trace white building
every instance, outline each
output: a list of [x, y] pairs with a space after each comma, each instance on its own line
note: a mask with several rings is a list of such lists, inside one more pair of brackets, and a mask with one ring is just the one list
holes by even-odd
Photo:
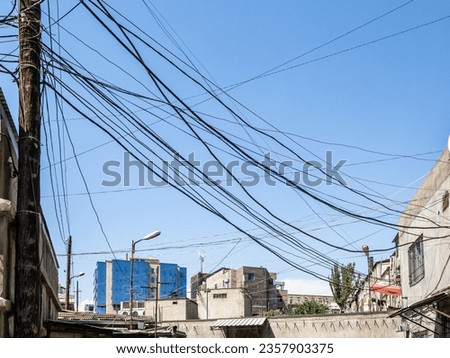
[[400, 265], [403, 308], [391, 316], [401, 316], [404, 324], [399, 328], [412, 337], [450, 337], [450, 211], [449, 202], [450, 180], [450, 154], [448, 149], [446, 148], [404, 211], [399, 221], [399, 232], [397, 241], [398, 261]]

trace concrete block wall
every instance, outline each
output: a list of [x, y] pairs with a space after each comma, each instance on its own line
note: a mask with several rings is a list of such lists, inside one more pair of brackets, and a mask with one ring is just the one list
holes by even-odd
[[[264, 338], [404, 338], [404, 332], [396, 332], [396, 327], [401, 324], [400, 318], [388, 318], [388, 312], [373, 313], [343, 314], [288, 317], [279, 317], [269, 318], [266, 328], [263, 330]], [[210, 326], [217, 320], [193, 320], [189, 321], [179, 321], [163, 322], [162, 325], [177, 325], [178, 329], [186, 333], [188, 338], [224, 338], [223, 334], [221, 330], [211, 330]]]

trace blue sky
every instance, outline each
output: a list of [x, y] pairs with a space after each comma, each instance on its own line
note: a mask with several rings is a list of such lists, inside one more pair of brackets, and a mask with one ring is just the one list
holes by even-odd
[[[332, 152], [333, 164], [345, 159], [342, 169], [348, 186], [369, 192], [380, 202], [399, 210], [412, 195], [445, 146], [449, 132], [450, 58], [450, 4], [446, 1], [311, 1], [273, 2], [137, 1], [125, 7], [120, 0], [108, 2], [124, 17], [117, 17], [125, 23], [127, 19], [186, 61], [192, 61], [202, 74], [222, 88], [253, 79], [229, 92], [239, 103], [222, 94], [220, 98], [250, 123], [271, 133], [277, 128], [276, 137], [307, 160], [324, 160], [328, 151]], [[53, 128], [53, 140], [62, 145], [55, 152], [66, 160], [54, 173], [64, 173], [65, 201], [54, 201], [55, 183], [50, 178], [46, 151], [50, 142], [43, 143], [42, 202], [60, 264], [60, 282], [65, 282], [64, 238], [70, 233], [73, 238], [73, 272], [87, 272], [80, 281], [81, 301], [92, 298], [92, 277], [96, 262], [114, 257], [124, 258], [133, 241], [156, 229], [163, 233], [152, 241], [139, 243], [139, 255], [159, 257], [162, 262], [177, 263], [188, 268], [188, 277], [200, 269], [199, 252], [205, 251], [205, 272], [219, 267], [264, 266], [287, 282], [287, 288], [294, 293], [327, 293], [327, 284], [291, 267], [218, 218], [199, 207], [170, 187], [139, 186], [137, 167], [132, 168], [130, 185], [104, 186], [101, 181], [112, 179], [103, 172], [104, 164], [116, 160], [123, 169], [124, 151], [107, 136], [64, 103], [66, 124], [103, 230], [98, 223], [64, 129], [56, 125], [56, 115], [47, 116], [47, 130]], [[364, 243], [373, 248], [389, 248], [396, 231], [354, 220], [280, 185], [268, 186], [261, 182], [250, 191], [282, 218], [333, 244], [359, 250]], [[82, 6], [77, 7], [52, 28], [62, 47], [53, 48], [66, 57], [69, 53], [98, 76], [128, 89], [143, 91], [143, 83], [149, 85], [145, 72], [123, 51]], [[281, 147], [233, 122], [225, 109], [209, 99], [199, 87], [184, 79], [165, 62], [141, 48], [151, 68], [182, 98], [240, 144], [258, 150], [261, 157], [269, 151], [277, 162], [293, 157]], [[179, 130], [179, 121], [172, 118], [157, 120], [135, 106], [136, 112], [148, 126], [185, 156], [192, 152], [202, 164], [212, 159], [200, 144]], [[359, 200], [345, 190], [323, 184], [313, 188], [328, 198], [335, 196], [348, 201], [344, 207], [359, 212], [357, 204], [366, 205], [365, 215], [377, 217], [381, 208], [374, 203]], [[355, 262], [359, 271], [366, 272], [365, 255], [332, 249], [296, 233], [295, 237], [342, 263]], [[17, 107], [15, 88], [8, 78], [2, 74], [2, 86], [13, 113]], [[301, 265], [327, 277], [329, 270], [298, 256], [289, 256]], [[78, 1], [66, 1], [58, 7], [51, 3], [51, 17], [57, 18], [76, 5]], [[263, 233], [244, 219], [227, 212], [247, 232], [263, 237]], [[269, 235], [264, 242], [285, 252], [290, 250]], [[276, 73], [258, 79], [253, 78], [277, 67]], [[375, 254], [375, 260], [389, 257], [390, 251]], [[43, 4], [44, 23], [48, 23], [48, 6]], [[396, 223], [396, 214], [392, 213], [384, 219]], [[54, 139], [59, 129], [62, 134], [61, 140]], [[222, 153], [224, 162], [234, 159]], [[223, 149], [211, 136], [204, 136]], [[164, 33], [155, 18], [164, 25]], [[134, 81], [124, 72], [133, 73]], [[50, 107], [55, 107], [49, 94]]]

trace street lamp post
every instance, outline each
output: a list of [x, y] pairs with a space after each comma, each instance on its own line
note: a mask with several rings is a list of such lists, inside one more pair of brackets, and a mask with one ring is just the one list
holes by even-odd
[[77, 275], [75, 275], [69, 278], [68, 281], [69, 284], [67, 285], [65, 295], [65, 306], [66, 310], [68, 310], [69, 304], [69, 296], [70, 284], [72, 280], [72, 279], [84, 276], [86, 274], [83, 272], [81, 272]]
[[134, 258], [135, 248], [136, 244], [142, 241], [149, 240], [154, 238], [160, 235], [161, 231], [158, 230], [149, 234], [143, 238], [136, 241], [132, 240], [131, 252], [130, 273], [130, 300], [129, 304], [130, 308], [130, 323], [129, 327], [130, 331], [132, 329], [133, 319], [133, 315], [134, 283]]

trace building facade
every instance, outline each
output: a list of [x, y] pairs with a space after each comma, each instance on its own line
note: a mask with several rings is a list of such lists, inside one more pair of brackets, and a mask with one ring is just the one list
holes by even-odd
[[[0, 337], [13, 337], [14, 317], [12, 307], [14, 303], [15, 295], [14, 289], [15, 285], [15, 276], [14, 272], [15, 262], [15, 222], [17, 195], [17, 175], [18, 161], [17, 132], [2, 92], [0, 88]], [[58, 296], [58, 264], [47, 226], [44, 217], [41, 212], [40, 219], [40, 239], [39, 250], [41, 281], [41, 307], [40, 311], [41, 327], [41, 336], [45, 336], [44, 321], [57, 317], [60, 308]]]
[[[147, 259], [135, 258], [133, 264], [133, 301], [155, 300], [158, 291], [158, 298], [177, 297], [186, 297], [186, 286], [187, 282], [186, 269], [175, 264], [167, 263], [160, 263], [158, 259], [151, 258]], [[94, 275], [94, 300], [95, 312], [110, 314], [119, 312], [121, 309], [121, 302], [130, 302], [131, 264], [131, 260], [121, 260], [117, 259], [97, 263]]]
[[251, 312], [241, 311], [237, 317], [241, 317], [245, 312], [245, 315], [263, 315], [265, 312], [273, 310], [285, 310], [284, 289], [284, 283], [276, 281], [276, 273], [270, 273], [265, 267], [257, 267], [243, 266], [237, 269], [222, 268], [210, 274], [198, 273], [191, 278], [191, 298], [196, 297], [199, 307], [199, 316], [203, 315], [204, 310], [200, 307], [205, 305], [206, 297], [208, 297], [208, 308], [211, 313], [213, 309], [211, 305], [220, 302], [209, 299], [211, 290], [217, 290], [238, 289], [235, 293], [227, 292], [227, 300], [232, 305], [237, 303], [230, 302], [230, 297], [240, 300], [246, 301], [248, 295], [251, 299]]
[[[158, 300], [157, 305], [158, 312], [157, 316], [158, 318], [158, 322], [166, 321], [179, 320], [184, 320], [199, 319], [198, 314], [197, 303], [191, 299], [185, 298], [163, 298], [160, 300]], [[155, 312], [156, 300], [146, 300], [145, 303], [145, 310], [146, 314], [156, 318]]]
[[450, 337], [450, 210], [449, 203], [450, 181], [450, 152], [446, 148], [417, 191], [402, 214], [399, 223], [399, 233], [396, 239], [401, 281], [403, 308], [392, 316], [400, 316], [404, 322], [399, 329], [405, 332], [408, 337]]
[[394, 253], [389, 259], [381, 260], [374, 263], [370, 270], [370, 274], [365, 279], [363, 285], [357, 294], [357, 298], [352, 306], [352, 310], [356, 312], [371, 312], [386, 311], [402, 307], [402, 298], [400, 275], [400, 269], [398, 266], [397, 253]]
[[198, 318], [201, 319], [212, 319], [229, 318], [248, 317], [253, 315], [252, 304], [252, 297], [245, 288], [212, 288], [211, 289], [199, 290], [197, 294]]

